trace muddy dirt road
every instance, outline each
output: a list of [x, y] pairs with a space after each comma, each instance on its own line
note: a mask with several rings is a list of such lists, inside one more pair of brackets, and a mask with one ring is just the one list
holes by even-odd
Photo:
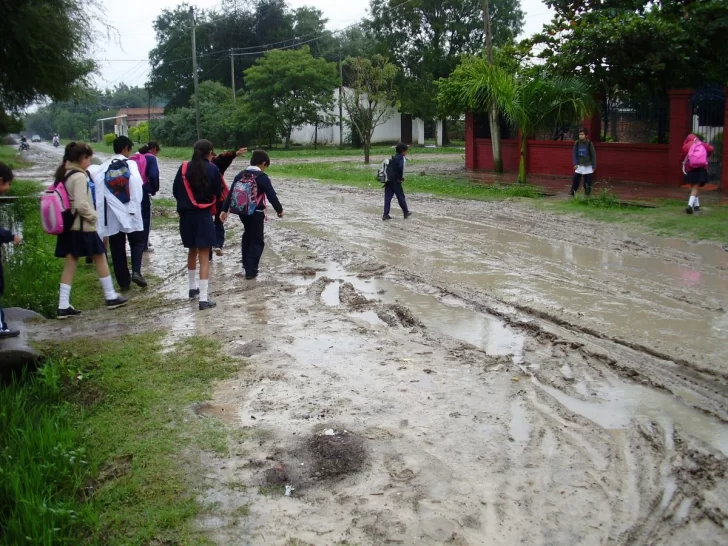
[[[164, 304], [145, 306], [143, 297], [124, 310], [133, 331], [164, 327], [169, 343], [193, 333], [217, 336], [241, 365], [239, 377], [220, 385], [215, 399], [190, 410], [192, 418], [220, 418], [245, 435], [235, 440], [229, 459], [199, 454], [205, 470], [201, 501], [213, 507], [198, 524], [218, 544], [724, 544], [728, 542], [728, 347], [728, 254], [719, 247], [625, 234], [612, 226], [546, 214], [518, 204], [453, 201], [410, 195], [413, 219], [381, 222], [380, 194], [298, 180], [274, 181], [288, 215], [269, 222], [263, 270], [258, 282], [237, 281], [240, 223], [230, 222], [228, 253], [214, 264], [211, 292], [219, 305], [214, 313], [199, 313], [187, 299], [184, 253], [173, 225], [155, 229], [147, 267], [163, 279]], [[45, 326], [39, 336], [102, 334], [109, 315], [98, 311], [76, 323]], [[168, 194], [176, 163], [163, 161], [163, 194]]]

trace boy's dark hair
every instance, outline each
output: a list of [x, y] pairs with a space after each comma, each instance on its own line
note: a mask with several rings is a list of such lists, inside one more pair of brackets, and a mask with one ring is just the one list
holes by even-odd
[[409, 146], [406, 144], [402, 142], [401, 142], [396, 145], [396, 152], [397, 154], [401, 154], [403, 152], [408, 150]]
[[252, 154], [250, 161], [250, 166], [257, 166], [263, 164], [267, 167], [270, 166], [270, 158], [268, 154], [263, 150], [255, 150]]
[[160, 144], [156, 141], [149, 141], [146, 145], [149, 151], [150, 152], [161, 149]]
[[586, 128], [581, 128], [579, 132], [585, 134], [587, 137], [589, 134], [589, 130]]
[[14, 175], [10, 167], [0, 161], [0, 178], [2, 178], [3, 183], [10, 183], [14, 179]]
[[150, 151], [148, 144], [144, 144], [143, 146], [138, 149], [138, 153], [144, 155], [144, 154], [148, 154]]
[[63, 180], [66, 172], [66, 162], [78, 163], [84, 157], [93, 157], [93, 150], [88, 144], [81, 142], [71, 142], [65, 146], [63, 161], [56, 171], [55, 176], [55, 180]]
[[133, 141], [129, 137], [125, 136], [118, 136], [113, 142], [113, 149], [115, 154], [120, 154], [125, 149], [132, 150], [134, 145]]

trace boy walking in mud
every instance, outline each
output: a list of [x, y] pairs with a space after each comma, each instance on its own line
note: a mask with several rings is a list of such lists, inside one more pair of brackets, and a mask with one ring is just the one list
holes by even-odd
[[[4, 163], [0, 162], [0, 195], [7, 192], [14, 177], [12, 170]], [[15, 330], [11, 330], [5, 322], [5, 316], [1, 305], [0, 308], [0, 339], [12, 337], [18, 337], [19, 331]], [[16, 245], [22, 243], [22, 236], [0, 227], [0, 243], [12, 243]], [[1, 252], [0, 254], [0, 297], [2, 297], [4, 290], [4, 278]]]
[[399, 143], [396, 147], [396, 154], [390, 161], [386, 171], [386, 176], [384, 202], [384, 210], [382, 219], [385, 221], [392, 219], [390, 215], [391, 203], [392, 198], [396, 195], [399, 205], [403, 212], [405, 219], [409, 218], [412, 214], [409, 210], [403, 190], [404, 174], [408, 149], [407, 145], [403, 143]]
[[592, 185], [592, 176], [596, 169], [596, 153], [593, 144], [588, 138], [588, 130], [584, 128], [579, 131], [579, 140], [575, 142], [573, 150], [573, 162], [575, 174], [574, 175], [570, 195], [573, 197], [578, 190], [580, 185], [582, 176], [584, 177], [584, 188], [586, 196], [591, 195]]

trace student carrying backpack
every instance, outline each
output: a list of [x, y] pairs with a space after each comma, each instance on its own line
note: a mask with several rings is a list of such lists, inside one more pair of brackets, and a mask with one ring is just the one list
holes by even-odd
[[707, 183], [709, 178], [707, 169], [709, 156], [713, 153], [714, 149], [712, 146], [703, 142], [695, 134], [689, 134], [684, 141], [681, 152], [681, 160], [683, 164], [683, 170], [685, 182], [691, 186], [691, 190], [688, 205], [685, 210], [686, 214], [691, 214], [700, 212], [699, 189]]
[[396, 196], [399, 204], [403, 212], [405, 220], [413, 214], [409, 211], [403, 189], [404, 175], [404, 171], [406, 163], [406, 157], [408, 150], [408, 146], [403, 143], [399, 143], [396, 147], [396, 154], [392, 159], [388, 161], [387, 166], [383, 165], [386, 174], [384, 187], [385, 193], [384, 198], [385, 200], [382, 220], [386, 221], [392, 219], [390, 215], [391, 203], [392, 198]]
[[[177, 211], [180, 217], [179, 229], [182, 243], [188, 250], [187, 267], [190, 299], [199, 296], [199, 311], [213, 308], [217, 305], [208, 298], [210, 260], [210, 251], [217, 241], [214, 223], [215, 205], [221, 198], [223, 187], [222, 177], [219, 170], [211, 161], [213, 154], [213, 146], [211, 142], [203, 139], [195, 143], [191, 160], [182, 164], [178, 171], [173, 184], [173, 194], [177, 202]], [[200, 268], [198, 285], [196, 277], [196, 271], [198, 260]]]
[[153, 248], [149, 244], [149, 236], [151, 229], [151, 197], [155, 195], [159, 190], [159, 169], [157, 157], [161, 149], [160, 145], [155, 141], [151, 141], [140, 148], [137, 153], [128, 158], [135, 162], [139, 169], [143, 184], [142, 216], [145, 236], [144, 243], [144, 252], [153, 252]]

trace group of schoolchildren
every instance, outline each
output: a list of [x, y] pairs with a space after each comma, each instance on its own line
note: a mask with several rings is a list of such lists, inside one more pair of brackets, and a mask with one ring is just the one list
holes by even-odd
[[[149, 142], [132, 155], [133, 143], [128, 137], [120, 136], [113, 141], [114, 155], [102, 165], [92, 165], [93, 149], [86, 143], [72, 142], [66, 146], [62, 162], [55, 174], [55, 182], [48, 192], [63, 184], [68, 198], [67, 225], [58, 235], [55, 255], [65, 260], [59, 291], [58, 319], [64, 319], [82, 314], [70, 304], [72, 282], [80, 257], [95, 264], [108, 309], [114, 309], [126, 305], [129, 300], [115, 291], [108, 265], [106, 250], [110, 248], [116, 280], [122, 292], [129, 290], [132, 283], [144, 288], [148, 285], [141, 272], [143, 252], [153, 250], [149, 243], [151, 223], [151, 198], [159, 189], [158, 142]], [[250, 281], [257, 277], [264, 246], [264, 227], [266, 219], [266, 200], [270, 203], [280, 219], [283, 209], [266, 171], [271, 160], [264, 150], [254, 150], [248, 167], [236, 175], [230, 187], [222, 176], [235, 158], [246, 152], [246, 148], [215, 155], [212, 143], [203, 139], [195, 143], [192, 158], [181, 165], [174, 179], [173, 194], [176, 200], [181, 241], [187, 250], [188, 294], [190, 299], [199, 298], [199, 311], [213, 308], [217, 305], [209, 299], [209, 272], [213, 254], [222, 256], [225, 239], [225, 224], [230, 214], [238, 215], [244, 228], [241, 244], [242, 271], [235, 275]], [[700, 212], [698, 191], [708, 180], [708, 158], [714, 149], [691, 133], [684, 141], [681, 157], [686, 181], [692, 188], [686, 213]], [[407, 145], [399, 143], [393, 158], [387, 162], [384, 183], [384, 221], [390, 220], [391, 200], [396, 197], [406, 219], [411, 216], [403, 190]], [[574, 196], [584, 178], [585, 194], [590, 195], [592, 187], [592, 176], [596, 168], [596, 152], [586, 129], [582, 129], [573, 149], [574, 174], [570, 194]], [[0, 194], [7, 192], [13, 179], [12, 170], [0, 162]], [[0, 243], [21, 244], [22, 236], [0, 228]], [[0, 305], [0, 338], [18, 336], [18, 331], [9, 329]], [[0, 298], [4, 287], [2, 264], [0, 259]], [[126, 252], [127, 242], [131, 252], [131, 274], [128, 267]]]

